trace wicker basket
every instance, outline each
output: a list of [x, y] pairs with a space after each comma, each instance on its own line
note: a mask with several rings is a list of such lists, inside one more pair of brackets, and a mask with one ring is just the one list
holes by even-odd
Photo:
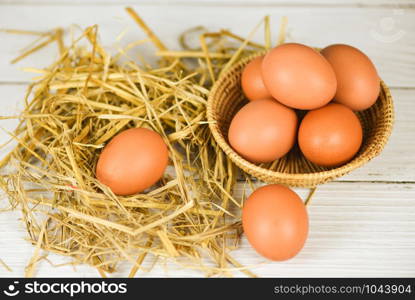
[[207, 114], [209, 125], [215, 139], [221, 148], [235, 164], [247, 173], [268, 183], [278, 183], [291, 186], [304, 187], [312, 187], [332, 180], [346, 174], [363, 165], [376, 156], [381, 153], [391, 133], [394, 117], [394, 109], [391, 95], [388, 87], [381, 80], [381, 91], [377, 102], [370, 108], [357, 114], [362, 124], [364, 133], [362, 146], [354, 158], [349, 162], [341, 166], [333, 168], [320, 167], [307, 160], [302, 154], [297, 144], [293, 148], [288, 154], [272, 163], [264, 164], [255, 164], [246, 160], [236, 153], [228, 143], [227, 136], [231, 120], [238, 110], [247, 102], [242, 91], [240, 82], [242, 71], [246, 64], [254, 58], [265, 53], [261, 52], [243, 59], [220, 77], [213, 87], [210, 93], [207, 106]]

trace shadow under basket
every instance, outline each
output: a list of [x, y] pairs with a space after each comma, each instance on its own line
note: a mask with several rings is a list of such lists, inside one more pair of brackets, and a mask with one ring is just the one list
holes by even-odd
[[265, 53], [261, 52], [240, 60], [240, 61], [221, 76], [214, 85], [209, 96], [207, 106], [207, 115], [211, 131], [217, 143], [230, 159], [240, 168], [247, 173], [267, 183], [277, 183], [290, 186], [301, 187], [312, 187], [338, 178], [363, 165], [381, 153], [391, 133], [394, 119], [394, 112], [393, 103], [389, 88], [381, 80], [381, 91], [376, 103], [369, 109], [356, 113], [360, 120], [363, 128], [363, 142], [359, 151], [351, 161], [338, 167], [331, 168], [323, 167], [313, 164], [305, 158], [296, 144], [288, 154], [272, 163], [262, 164], [255, 164], [248, 161], [235, 152], [228, 143], [228, 129], [233, 118], [240, 108], [248, 102], [243, 94], [241, 86], [241, 74], [245, 66], [254, 58]]

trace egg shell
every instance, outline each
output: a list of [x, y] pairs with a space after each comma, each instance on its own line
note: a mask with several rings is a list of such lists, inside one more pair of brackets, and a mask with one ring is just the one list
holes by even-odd
[[133, 128], [124, 131], [116, 135], [105, 147], [100, 155], [97, 163], [96, 172], [97, 179], [102, 183], [110, 188], [112, 192], [118, 195], [129, 195], [141, 192], [153, 185], [161, 178], [168, 164], [168, 150], [167, 146], [159, 134], [151, 130], [144, 128]]
[[305, 45], [294, 43], [287, 43], [276, 47], [266, 54], [262, 63], [262, 77], [266, 87], [273, 97], [283, 104], [290, 107], [298, 109], [307, 110], [314, 109], [325, 105], [332, 100], [335, 94], [337, 84], [335, 74], [331, 66], [323, 56], [317, 51], [312, 48]]
[[356, 111], [364, 110], [375, 104], [380, 92], [380, 79], [373, 63], [365, 54], [358, 49], [349, 45], [339, 44], [335, 44], [324, 48], [321, 52], [331, 65], [335, 72], [338, 86], [335, 96], [335, 101], [339, 103], [343, 104]]
[[270, 162], [283, 156], [290, 151], [294, 144], [296, 139], [297, 123], [297, 115], [293, 110], [281, 104], [274, 100], [266, 99], [251, 101], [239, 110], [231, 122], [228, 134], [229, 142], [233, 149], [246, 159], [254, 163]]
[[266, 88], [263, 82], [261, 72], [261, 68], [263, 57], [263, 55], [254, 59], [247, 64], [242, 72], [241, 81], [242, 88], [245, 95], [250, 101], [261, 99], [271, 98], [271, 95]]
[[341, 104], [331, 103], [326, 106], [307, 113], [300, 124], [298, 136], [299, 147], [306, 158], [317, 165], [331, 167], [340, 165], [345, 163], [352, 159], [358, 151], [362, 143], [363, 133], [362, 127], [358, 118], [351, 109]]
[[308, 215], [305, 206], [299, 196], [293, 190], [281, 185], [273, 184], [261, 187], [254, 191], [247, 199], [244, 204], [242, 214], [242, 223], [244, 232], [249, 242], [256, 251], [261, 255], [271, 260], [278, 261], [286, 260], [295, 256], [303, 247], [308, 235]]

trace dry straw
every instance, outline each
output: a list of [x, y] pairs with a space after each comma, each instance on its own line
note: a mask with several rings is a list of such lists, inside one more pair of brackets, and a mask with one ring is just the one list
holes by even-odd
[[227, 136], [231, 120], [236, 113], [247, 101], [242, 92], [240, 80], [243, 68], [254, 58], [265, 53], [264, 51], [243, 59], [222, 75], [212, 88], [208, 101], [207, 113], [211, 130], [218, 144], [231, 160], [245, 172], [268, 183], [277, 183], [300, 187], [312, 187], [327, 182], [344, 175], [366, 163], [376, 156], [380, 154], [386, 144], [391, 133], [394, 119], [394, 111], [392, 98], [389, 89], [383, 81], [381, 81], [381, 92], [377, 101], [371, 108], [357, 113], [362, 125], [364, 133], [363, 143], [357, 155], [349, 162], [341, 166], [333, 168], [320, 167], [307, 160], [302, 154], [297, 145], [285, 156], [271, 163], [265, 164], [255, 164], [246, 160], [236, 153], [228, 143]]
[[[129, 44], [117, 54], [111, 56], [98, 41], [98, 26], [88, 27], [69, 47], [64, 44], [62, 30], [58, 29], [45, 33], [14, 31], [12, 33], [33, 34], [39, 39], [12, 62], [17, 61], [54, 42], [59, 46], [60, 58], [46, 69], [27, 69], [38, 74], [38, 80], [29, 86], [25, 98], [25, 108], [18, 117], [19, 123], [15, 131], [10, 134], [16, 146], [0, 163], [1, 170], [0, 185], [7, 195], [13, 208], [20, 209], [30, 242], [36, 247], [26, 271], [27, 276], [35, 275], [37, 261], [46, 259], [43, 250], [71, 257], [73, 265], [86, 263], [96, 268], [101, 276], [115, 271], [120, 262], [128, 261], [131, 265], [130, 277], [144, 270], [143, 263], [148, 255], [159, 260], [170, 259], [184, 266], [201, 270], [208, 276], [231, 276], [230, 270], [240, 270], [250, 276], [255, 276], [231, 257], [229, 252], [238, 247], [241, 228], [239, 215], [242, 199], [235, 199], [232, 195], [237, 178], [236, 169], [231, 161], [220, 149], [210, 132], [206, 115], [206, 106], [209, 90], [222, 71], [230, 68], [242, 58], [270, 47], [251, 42], [228, 31], [208, 32], [199, 27], [186, 32], [179, 39], [185, 51], [169, 51], [155, 34], [133, 10], [128, 7], [127, 11], [149, 38]], [[148, 127], [160, 133], [169, 147], [171, 169], [150, 192], [130, 196], [117, 196], [95, 179], [94, 171], [101, 149], [116, 134], [130, 127]], [[151, 41], [161, 58], [156, 68], [149, 68], [147, 63], [138, 64], [127, 57], [126, 50]], [[188, 47], [188, 37], [192, 35], [199, 35], [200, 47]], [[265, 19], [267, 40], [270, 33], [268, 19]]]

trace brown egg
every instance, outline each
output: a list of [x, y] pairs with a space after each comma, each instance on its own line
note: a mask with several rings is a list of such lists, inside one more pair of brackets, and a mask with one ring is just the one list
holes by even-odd
[[99, 157], [96, 169], [96, 176], [99, 181], [110, 188], [116, 195], [128, 195], [141, 192], [153, 185], [161, 178], [168, 164], [168, 150], [165, 143], [159, 134], [151, 130], [143, 128], [132, 128], [124, 131], [115, 136], [105, 147]]
[[292, 43], [288, 43], [279, 46], [271, 50], [264, 58], [262, 64], [262, 77], [265, 85], [273, 97], [283, 104], [293, 108], [307, 110], [314, 109], [325, 105], [332, 100], [336, 91], [336, 79], [335, 74], [331, 66], [323, 56], [312, 48], [301, 44]]
[[324, 107], [308, 112], [305, 116], [300, 125], [298, 136], [299, 145], [302, 152], [306, 158], [317, 165], [326, 166], [337, 166], [345, 163], [352, 159], [359, 149], [362, 143], [363, 134], [361, 125], [359, 120], [353, 111], [344, 105], [335, 103], [331, 103]]
[[242, 213], [242, 223], [244, 232], [249, 242], [256, 251], [261, 255], [271, 260], [278, 261], [286, 260], [295, 256], [303, 247], [308, 235], [308, 215], [304, 204], [297, 194], [290, 189], [281, 185], [274, 184], [264, 186], [254, 191], [245, 202]]
[[375, 103], [380, 93], [380, 79], [375, 67], [369, 58], [362, 52], [358, 49], [348, 45], [340, 44], [336, 44], [324, 48], [321, 52], [331, 65], [335, 72], [338, 84], [337, 91], [335, 95], [335, 101], [339, 103], [343, 104], [356, 111], [367, 109]]
[[242, 88], [245, 95], [250, 101], [255, 100], [262, 99], [271, 98], [271, 95], [265, 87], [262, 78], [261, 71], [261, 67], [263, 56], [261, 56], [254, 59], [246, 65], [242, 73], [241, 82]]
[[297, 117], [295, 111], [281, 104], [274, 100], [267, 99], [251, 101], [243, 107], [234, 117], [230, 125], [228, 135], [230, 144], [236, 152], [249, 161], [257, 163], [266, 162], [270, 162], [283, 156], [291, 149], [295, 142], [297, 125]]

